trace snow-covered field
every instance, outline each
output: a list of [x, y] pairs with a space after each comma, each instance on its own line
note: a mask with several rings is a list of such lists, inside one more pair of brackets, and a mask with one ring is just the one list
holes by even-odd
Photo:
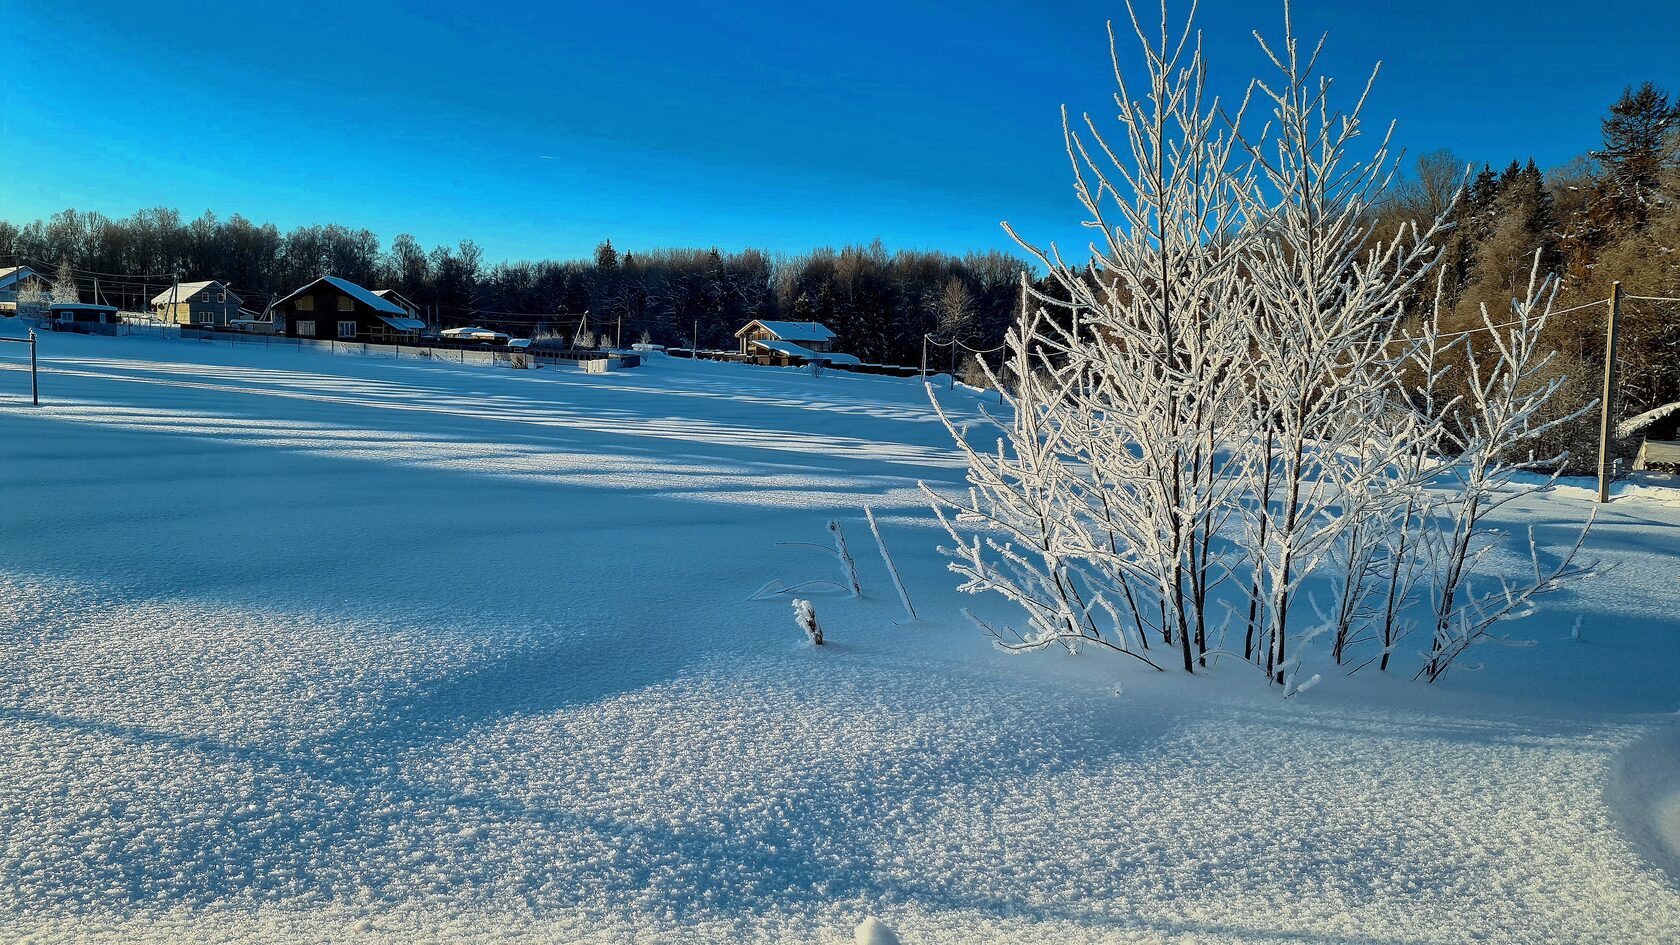
[[[1122, 657], [1002, 656], [954, 616], [960, 604], [1006, 612], [955, 594], [914, 483], [953, 486], [963, 471], [917, 382], [663, 360], [624, 374], [524, 372], [153, 340], [45, 336], [42, 408], [30, 407], [23, 345], [0, 349], [0, 942], [846, 942], [862, 917], [880, 916], [909, 944], [1001, 942], [1660, 943], [1680, 938], [1680, 510], [1662, 489], [1631, 489], [1605, 512], [1588, 548], [1619, 567], [1514, 628], [1533, 648], [1483, 648], [1439, 685], [1327, 681], [1288, 703], [1238, 666], [1202, 678], [1155, 674]], [[836, 577], [831, 559], [778, 541], [822, 541], [834, 516], [848, 529], [867, 595], [811, 594], [831, 645], [806, 645], [786, 601], [747, 601], [764, 583]], [[1564, 486], [1518, 510], [1555, 544], [1589, 511], [1587, 490]], [[924, 621], [901, 626], [899, 605], [860, 513], [872, 502]], [[970, 415], [981, 400], [961, 390], [939, 395]]]

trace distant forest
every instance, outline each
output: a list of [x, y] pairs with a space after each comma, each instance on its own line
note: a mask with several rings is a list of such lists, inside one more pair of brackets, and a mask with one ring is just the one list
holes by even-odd
[[[274, 225], [209, 213], [190, 221], [162, 207], [117, 220], [71, 209], [21, 226], [0, 221], [0, 256], [50, 274], [66, 263], [75, 269], [82, 291], [133, 308], [175, 278], [225, 280], [254, 309], [326, 272], [375, 288], [392, 287], [425, 308], [439, 327], [477, 323], [521, 334], [571, 331], [586, 310], [595, 331], [611, 331], [622, 317], [624, 340], [686, 345], [697, 331], [701, 346], [728, 346], [737, 327], [755, 317], [822, 321], [839, 333], [838, 347], [871, 361], [917, 364], [924, 333], [959, 334], [977, 349], [995, 346], [1014, 314], [1025, 262], [1001, 251], [957, 256], [933, 251], [887, 251], [878, 243], [780, 257], [761, 251], [618, 247], [604, 240], [589, 259], [487, 263], [471, 239], [427, 251], [408, 233], [385, 244], [371, 231], [335, 224], [300, 227], [282, 234]], [[1667, 92], [1648, 84], [1627, 90], [1602, 119], [1602, 146], [1554, 169], [1542, 170], [1531, 160], [1474, 169], [1452, 213], [1442, 272], [1444, 298], [1455, 319], [1468, 324], [1481, 303], [1499, 311], [1526, 280], [1536, 251], [1543, 271], [1560, 277], [1562, 305], [1604, 298], [1616, 279], [1633, 295], [1680, 297], [1680, 109]], [[1623, 415], [1680, 399], [1680, 311], [1670, 304], [1630, 302], [1625, 311], [1622, 388]], [[1388, 236], [1405, 220], [1431, 218], [1447, 210], [1466, 174], [1466, 162], [1444, 150], [1418, 156], [1384, 202], [1371, 210], [1375, 232]], [[1595, 398], [1602, 356], [1603, 311], [1585, 308], [1550, 327], [1560, 372], [1570, 375], [1576, 403]], [[1434, 280], [1428, 280], [1430, 298], [1417, 298], [1414, 313], [1433, 302]]]
[[426, 251], [411, 234], [399, 234], [385, 247], [373, 232], [334, 224], [299, 227], [287, 232], [234, 215], [224, 220], [209, 212], [189, 222], [173, 209], [158, 207], [116, 221], [97, 213], [67, 210], [20, 227], [0, 221], [0, 257], [31, 266], [50, 280], [68, 263], [85, 298], [136, 310], [178, 276], [184, 281], [218, 279], [229, 285], [252, 311], [326, 273], [372, 288], [394, 288], [423, 309], [435, 328], [477, 324], [524, 336], [573, 333], [587, 311], [590, 332], [614, 336], [621, 323], [625, 345], [645, 338], [667, 345], [734, 346], [733, 334], [751, 318], [822, 321], [838, 334], [842, 349], [869, 362], [917, 364], [924, 332], [971, 340], [1000, 337], [1015, 310], [1024, 261], [1001, 252], [956, 255], [924, 251], [887, 251], [878, 243], [780, 257], [758, 250], [678, 249], [624, 250], [605, 239], [589, 259], [487, 263], [471, 239]]

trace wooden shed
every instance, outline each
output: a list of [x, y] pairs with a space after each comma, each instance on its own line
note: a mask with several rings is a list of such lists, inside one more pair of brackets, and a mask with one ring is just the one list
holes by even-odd
[[48, 306], [48, 321], [62, 325], [119, 324], [121, 320], [115, 306], [76, 302], [55, 302]]

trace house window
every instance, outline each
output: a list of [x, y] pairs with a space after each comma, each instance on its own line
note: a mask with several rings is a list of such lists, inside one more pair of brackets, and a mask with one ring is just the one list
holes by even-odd
[[301, 337], [315, 337], [315, 322], [311, 320], [297, 321], [297, 335]]
[[314, 311], [314, 298], [311, 296], [302, 296], [295, 301], [295, 309], [298, 311]]
[[213, 320], [211, 311], [200, 311], [196, 313], [197, 321], [201, 324], [210, 324]]
[[354, 302], [349, 296], [339, 296], [337, 306], [338, 312], [350, 312], [354, 311]]
[[354, 338], [357, 333], [357, 323], [354, 321], [338, 321], [338, 338]]
[[210, 302], [210, 292], [206, 289], [202, 294], [201, 301], [206, 302]]
[[226, 294], [225, 290], [217, 292], [217, 303], [226, 303]]

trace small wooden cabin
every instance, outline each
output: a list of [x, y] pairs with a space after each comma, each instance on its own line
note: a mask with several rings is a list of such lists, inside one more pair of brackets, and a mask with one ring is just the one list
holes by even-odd
[[753, 320], [736, 333], [742, 355], [752, 355], [776, 349], [767, 343], [780, 342], [812, 352], [830, 352], [836, 336], [829, 328], [819, 322], [798, 322]]
[[115, 306], [76, 302], [58, 302], [48, 305], [48, 317], [51, 322], [68, 325], [77, 324], [119, 324], [121, 320]]
[[736, 333], [740, 355], [762, 364], [789, 366], [817, 362], [857, 364], [857, 357], [832, 350], [836, 335], [822, 323], [753, 320]]
[[225, 327], [238, 318], [242, 299], [221, 282], [213, 280], [177, 284], [167, 288], [152, 298], [151, 307], [161, 320], [168, 324]]
[[275, 302], [271, 309], [276, 324], [284, 327], [278, 333], [288, 337], [307, 339], [383, 343], [392, 343], [416, 340], [425, 325], [397, 305], [350, 281], [329, 275], [323, 276]]

